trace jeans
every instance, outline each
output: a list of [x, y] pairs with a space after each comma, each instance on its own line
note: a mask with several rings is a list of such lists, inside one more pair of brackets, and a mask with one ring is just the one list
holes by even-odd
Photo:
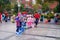
[[16, 32], [19, 32], [20, 28], [20, 26], [17, 26]]
[[40, 19], [36, 19], [35, 24], [37, 25], [39, 20]]

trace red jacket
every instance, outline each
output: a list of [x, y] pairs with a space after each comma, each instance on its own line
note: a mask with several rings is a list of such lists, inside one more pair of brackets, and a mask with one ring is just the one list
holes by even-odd
[[40, 14], [36, 13], [35, 12], [34, 17], [39, 19], [40, 18]]
[[0, 12], [0, 20], [2, 18], [2, 14]]

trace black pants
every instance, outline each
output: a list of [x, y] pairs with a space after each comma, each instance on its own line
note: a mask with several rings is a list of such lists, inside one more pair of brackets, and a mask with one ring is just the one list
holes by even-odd
[[20, 28], [20, 26], [17, 26], [16, 32], [19, 32]]
[[36, 26], [38, 23], [39, 19], [36, 19], [35, 22]]
[[5, 22], [7, 22], [7, 17], [5, 15]]

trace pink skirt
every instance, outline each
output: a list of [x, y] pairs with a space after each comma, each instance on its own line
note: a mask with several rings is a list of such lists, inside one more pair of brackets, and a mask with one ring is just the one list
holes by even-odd
[[27, 22], [27, 27], [31, 27], [33, 23], [31, 22]]

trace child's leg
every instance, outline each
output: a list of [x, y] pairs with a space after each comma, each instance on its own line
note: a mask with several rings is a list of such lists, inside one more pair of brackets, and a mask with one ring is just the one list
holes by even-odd
[[16, 32], [19, 32], [19, 26], [17, 26]]
[[33, 29], [35, 25], [33, 24], [35, 23], [32, 23], [32, 27]]
[[19, 34], [22, 34], [24, 32], [24, 28], [22, 27], [21, 26]]
[[37, 27], [38, 21], [38, 19], [36, 19], [35, 23], [35, 27]]
[[25, 30], [26, 27], [26, 23], [25, 21], [24, 28]]

